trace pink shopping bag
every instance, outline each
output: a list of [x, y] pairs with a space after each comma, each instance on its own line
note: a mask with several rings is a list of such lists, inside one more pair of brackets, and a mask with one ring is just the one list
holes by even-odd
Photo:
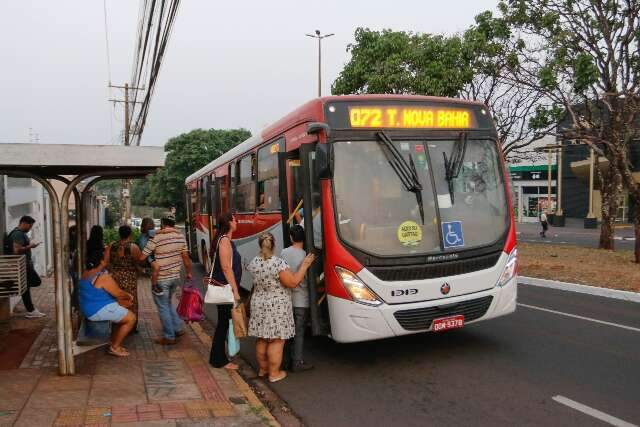
[[182, 293], [177, 310], [178, 315], [184, 320], [188, 322], [196, 322], [204, 319], [203, 306], [203, 298], [199, 289], [196, 288], [192, 283], [188, 283], [182, 290]]

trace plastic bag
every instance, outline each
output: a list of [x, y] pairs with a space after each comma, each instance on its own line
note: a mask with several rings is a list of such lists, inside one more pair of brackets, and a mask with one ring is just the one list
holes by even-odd
[[182, 289], [182, 294], [177, 308], [177, 312], [181, 319], [188, 322], [196, 322], [204, 319], [203, 306], [203, 298], [199, 290], [190, 284], [189, 284]]
[[234, 333], [233, 320], [229, 320], [229, 324], [227, 342], [227, 350], [229, 357], [233, 357], [239, 353], [240, 349], [240, 341], [236, 337]]

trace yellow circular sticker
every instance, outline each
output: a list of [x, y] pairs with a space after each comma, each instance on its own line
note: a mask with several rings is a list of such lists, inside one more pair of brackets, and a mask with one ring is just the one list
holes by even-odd
[[417, 245], [421, 242], [422, 238], [422, 229], [416, 222], [412, 221], [405, 221], [398, 227], [397, 234], [398, 239], [403, 245], [408, 246], [413, 246]]

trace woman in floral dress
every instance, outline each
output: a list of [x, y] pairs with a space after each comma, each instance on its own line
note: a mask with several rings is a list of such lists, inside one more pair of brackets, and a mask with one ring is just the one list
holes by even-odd
[[264, 233], [259, 237], [260, 254], [251, 261], [247, 269], [253, 276], [253, 294], [251, 298], [250, 317], [248, 334], [257, 338], [256, 343], [256, 356], [259, 366], [258, 376], [262, 377], [268, 374], [270, 382], [280, 381], [286, 377], [286, 372], [280, 370], [285, 340], [293, 337], [295, 333], [291, 295], [290, 289], [295, 287], [302, 281], [307, 270], [315, 258], [313, 254], [308, 254], [297, 272], [291, 272], [286, 262], [273, 254], [275, 247], [275, 239], [271, 233]]
[[[137, 288], [138, 264], [136, 260], [140, 258], [141, 252], [137, 245], [132, 242], [131, 238], [132, 230], [130, 226], [126, 225], [122, 225], [118, 229], [120, 240], [110, 245], [107, 249], [105, 256], [110, 274], [119, 286], [119, 287], [133, 296], [133, 305], [129, 308], [135, 315], [138, 319], [138, 301]], [[137, 319], [134, 330], [137, 332]]]

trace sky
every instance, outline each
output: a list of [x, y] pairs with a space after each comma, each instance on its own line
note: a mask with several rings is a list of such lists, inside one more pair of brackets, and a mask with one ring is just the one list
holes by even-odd
[[[485, 10], [495, 10], [498, 0], [452, 0], [443, 2], [431, 0], [325, 0], [321, 3], [298, 0], [245, 1], [182, 0], [157, 83], [141, 145], [163, 145], [172, 137], [196, 128], [246, 128], [255, 133], [317, 95], [317, 41], [304, 35], [318, 30], [336, 35], [323, 41], [322, 95], [330, 95], [330, 86], [350, 57], [346, 49], [357, 27], [451, 34], [460, 32], [473, 23], [474, 16]], [[62, 1], [0, 0], [0, 142], [32, 142], [70, 144], [120, 144], [123, 126], [123, 104], [113, 105], [107, 99], [123, 97], [122, 90], [108, 88], [108, 83], [122, 85], [131, 77], [140, 2], [132, 0], [70, 0]], [[110, 67], [107, 62], [106, 36], [108, 36]]]

